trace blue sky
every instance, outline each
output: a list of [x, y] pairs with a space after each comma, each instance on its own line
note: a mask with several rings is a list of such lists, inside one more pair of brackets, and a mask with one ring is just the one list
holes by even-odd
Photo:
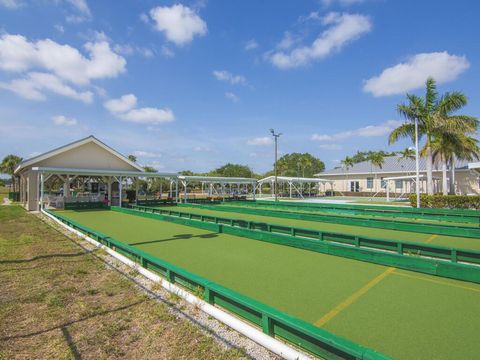
[[273, 159], [273, 147], [269, 133], [270, 127], [282, 133], [279, 152], [309, 152], [325, 161], [327, 168], [335, 167], [339, 160], [359, 150], [398, 150], [410, 145], [406, 141], [388, 147], [387, 135], [401, 120], [394, 109], [406, 92], [421, 93], [425, 78], [432, 75], [439, 81], [439, 91], [463, 90], [471, 100], [464, 112], [477, 117], [480, 113], [480, 69], [478, 38], [480, 27], [476, 18], [480, 5], [472, 1], [447, 1], [339, 0], [281, 1], [172, 1], [0, 0], [0, 158], [9, 152], [28, 157], [92, 134], [125, 154], [136, 154], [141, 164], [153, 166], [163, 171], [208, 171], [227, 162], [247, 164], [260, 173], [270, 169]]

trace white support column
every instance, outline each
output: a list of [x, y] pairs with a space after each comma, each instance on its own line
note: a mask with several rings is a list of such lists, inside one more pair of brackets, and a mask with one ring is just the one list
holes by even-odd
[[390, 198], [390, 191], [389, 186], [390, 182], [388, 179], [386, 182], [386, 188], [387, 202], [389, 202]]
[[139, 184], [139, 177], [134, 178], [132, 179], [137, 179], [133, 181], [135, 181], [135, 189], [136, 193], [134, 194], [136, 194], [135, 199], [135, 203], [139, 202], [138, 201]]
[[40, 176], [40, 210], [44, 209], [43, 208], [43, 204], [44, 190], [44, 176], [43, 172]]
[[290, 181], [288, 182], [289, 186], [289, 197], [292, 198], [292, 182]]
[[176, 203], [180, 202], [179, 201], [178, 190], [178, 179], [176, 179], [175, 182], [175, 195]]
[[122, 176], [120, 176], [119, 179], [119, 205], [117, 206], [122, 207], [122, 200], [123, 186], [122, 182], [123, 182]]
[[182, 182], [182, 183], [184, 187], [184, 197], [183, 202], [186, 203], [187, 203], [187, 187], [188, 183], [186, 180]]
[[108, 206], [111, 206], [112, 204], [112, 177], [109, 176], [107, 179], [107, 190], [108, 202]]
[[40, 178], [39, 173], [37, 173], [37, 177], [36, 180], [37, 180], [35, 185], [36, 189], [36, 197], [37, 209], [39, 212], [40, 208]]

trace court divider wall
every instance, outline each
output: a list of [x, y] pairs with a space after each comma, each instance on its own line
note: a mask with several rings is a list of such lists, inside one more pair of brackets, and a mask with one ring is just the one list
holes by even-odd
[[315, 221], [339, 224], [344, 225], [358, 226], [391, 230], [453, 236], [467, 237], [472, 238], [480, 238], [480, 227], [475, 227], [459, 226], [439, 224], [413, 223], [404, 221], [381, 219], [376, 219], [358, 218], [353, 216], [349, 216], [330, 214], [318, 214], [293, 212], [256, 208], [252, 208], [244, 206], [217, 205], [185, 204], [178, 204], [178, 206], [193, 206], [206, 209], [247, 214], [300, 220]]
[[328, 209], [351, 210], [370, 212], [406, 214], [413, 214], [421, 216], [436, 216], [434, 215], [445, 217], [470, 217], [475, 218], [478, 224], [480, 221], [480, 211], [469, 209], [453, 209], [431, 208], [416, 208], [396, 206], [390, 206], [384, 205], [378, 206], [374, 206], [363, 204], [354, 205], [350, 204], [315, 203], [310, 203], [298, 201], [282, 201], [278, 202], [263, 200], [259, 201], [253, 200], [245, 200], [247, 201], [236, 202], [239, 204], [253, 206], [267, 206], [303, 209]]
[[439, 246], [372, 238], [276, 225], [204, 215], [161, 209], [151, 208], [132, 205], [131, 209], [112, 207], [113, 211], [173, 222], [178, 224], [196, 227], [211, 231], [229, 234], [312, 251], [337, 256], [389, 266], [422, 273], [476, 283], [480, 283], [480, 252]]
[[[112, 249], [143, 267], [156, 273], [163, 277], [171, 283], [180, 285], [203, 299], [210, 304], [223, 308], [235, 314], [243, 319], [260, 327], [264, 333], [270, 336], [280, 338], [317, 356], [328, 359], [388, 360], [392, 358], [373, 350], [362, 346], [304, 321], [291, 316], [278, 310], [190, 272], [149, 254], [139, 249], [114, 239], [102, 233], [86, 227], [55, 212], [43, 210], [63, 223]], [[111, 208], [116, 211], [139, 214], [143, 213], [121, 208]], [[205, 223], [206, 227], [214, 225]]]

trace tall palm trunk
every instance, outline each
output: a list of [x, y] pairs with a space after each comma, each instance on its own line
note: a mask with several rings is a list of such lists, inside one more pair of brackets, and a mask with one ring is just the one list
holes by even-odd
[[427, 194], [432, 195], [433, 193], [433, 173], [432, 175], [433, 168], [433, 164], [432, 149], [430, 143], [431, 142], [428, 142], [426, 150], [426, 155], [427, 153], [426, 160], [427, 181]]
[[443, 195], [448, 195], [447, 176], [447, 161], [444, 155], [442, 155], [442, 189]]
[[455, 195], [455, 155], [453, 155], [450, 161], [450, 194]]

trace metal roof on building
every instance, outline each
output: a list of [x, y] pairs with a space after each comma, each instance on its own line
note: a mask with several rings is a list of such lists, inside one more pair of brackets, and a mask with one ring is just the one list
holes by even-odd
[[[347, 169], [340, 167], [322, 172], [314, 175], [321, 177], [329, 175], [361, 174], [382, 173], [401, 173], [403, 174], [414, 173], [416, 168], [415, 159], [402, 158], [401, 156], [393, 156], [389, 157], [385, 157], [384, 162], [381, 168], [373, 165], [368, 161], [357, 163]], [[457, 170], [468, 169], [468, 162], [466, 161], [456, 160], [455, 167]], [[419, 167], [421, 172], [426, 172], [426, 158], [420, 158], [420, 162]], [[433, 164], [433, 171], [441, 171], [441, 164]]]

